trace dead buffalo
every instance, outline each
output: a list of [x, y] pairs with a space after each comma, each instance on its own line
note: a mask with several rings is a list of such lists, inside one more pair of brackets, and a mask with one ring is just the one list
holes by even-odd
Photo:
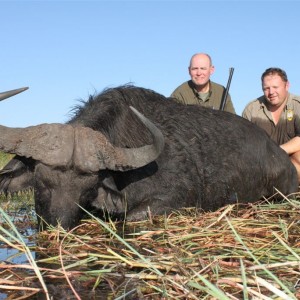
[[[250, 122], [234, 114], [196, 106], [184, 106], [151, 90], [132, 86], [124, 86], [106, 90], [74, 108], [74, 115], [67, 124], [45, 124], [24, 128], [11, 128], [0, 126], [0, 151], [17, 154], [3, 169], [0, 174], [0, 190], [11, 193], [30, 187], [34, 187], [36, 211], [40, 219], [55, 226], [58, 222], [67, 229], [77, 225], [83, 214], [79, 205], [90, 211], [122, 219], [135, 220], [146, 218], [149, 211], [154, 215], [166, 213], [184, 207], [198, 207], [204, 210], [214, 210], [230, 203], [258, 201], [262, 196], [271, 196], [276, 188], [286, 195], [297, 191], [298, 184], [296, 171], [287, 154], [270, 139], [265, 132]], [[130, 107], [134, 107], [146, 117], [136, 115]]]

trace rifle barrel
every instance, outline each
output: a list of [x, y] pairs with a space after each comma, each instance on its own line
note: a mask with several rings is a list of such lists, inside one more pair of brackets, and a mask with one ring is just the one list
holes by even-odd
[[227, 97], [228, 95], [231, 82], [234, 70], [235, 69], [231, 67], [229, 70], [229, 76], [226, 88], [223, 94], [223, 96], [221, 100], [220, 109], [222, 111], [224, 110], [227, 99]]

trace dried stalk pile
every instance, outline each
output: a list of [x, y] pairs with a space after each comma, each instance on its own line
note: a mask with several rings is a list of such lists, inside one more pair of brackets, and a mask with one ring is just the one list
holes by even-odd
[[[34, 246], [30, 247], [30, 252], [35, 254], [36, 266], [31, 261], [21, 264], [5, 262], [0, 263], [0, 290], [8, 295], [9, 299], [34, 299], [32, 295], [42, 295], [46, 299], [124, 299], [300, 299], [300, 203], [295, 196], [293, 200], [283, 197], [282, 202], [273, 203], [272, 199], [249, 205], [230, 205], [216, 212], [204, 213], [191, 208], [167, 216], [155, 217], [147, 221], [126, 223], [106, 222], [93, 218], [83, 221], [81, 225], [68, 232], [58, 227], [37, 234]], [[24, 244], [14, 242], [8, 245], [27, 255]], [[10, 238], [2, 231], [1, 236], [9, 243]], [[6, 228], [8, 224], [2, 224], [2, 228]]]

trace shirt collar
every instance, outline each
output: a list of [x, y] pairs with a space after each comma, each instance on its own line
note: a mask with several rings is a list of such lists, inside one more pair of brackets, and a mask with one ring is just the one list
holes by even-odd
[[[201, 99], [200, 94], [200, 92], [198, 92], [194, 83], [193, 82], [194, 81], [190, 81], [192, 82], [193, 89], [194, 94], [196, 95], [198, 99]], [[212, 89], [211, 82], [209, 79], [209, 88], [208, 95], [204, 102], [208, 101], [210, 98], [212, 93]]]

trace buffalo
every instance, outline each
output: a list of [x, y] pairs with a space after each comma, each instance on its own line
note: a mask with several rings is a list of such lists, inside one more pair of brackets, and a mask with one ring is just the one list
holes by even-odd
[[74, 107], [70, 120], [65, 124], [44, 124], [23, 128], [10, 128], [0, 125], [0, 151], [15, 154], [14, 158], [0, 171], [0, 191], [12, 193], [32, 187], [34, 191], [36, 212], [40, 223], [59, 224], [65, 228], [71, 228], [77, 225], [84, 214], [82, 207], [102, 218], [110, 217], [121, 220], [139, 220], [147, 218], [149, 214], [154, 215], [166, 214], [184, 207], [196, 207], [206, 211], [213, 211], [227, 204], [252, 202], [274, 194], [276, 189], [287, 195], [298, 191], [297, 173], [287, 154], [270, 139], [265, 132], [250, 122], [236, 115], [230, 113], [197, 106], [185, 106], [152, 90], [125, 84], [119, 87], [106, 89]]

